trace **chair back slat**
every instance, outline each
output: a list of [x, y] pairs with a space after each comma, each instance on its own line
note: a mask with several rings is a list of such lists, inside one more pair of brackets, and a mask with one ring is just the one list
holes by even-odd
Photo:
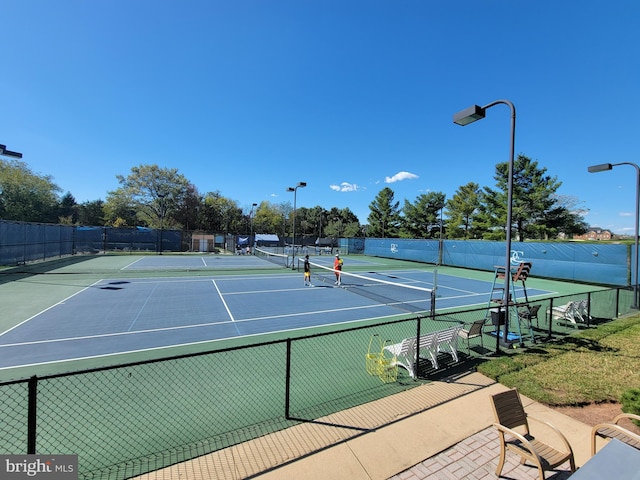
[[506, 427], [511, 429], [522, 426], [528, 427], [527, 417], [521, 402], [518, 392], [515, 390], [509, 390], [492, 396], [492, 400], [496, 419], [496, 422]]

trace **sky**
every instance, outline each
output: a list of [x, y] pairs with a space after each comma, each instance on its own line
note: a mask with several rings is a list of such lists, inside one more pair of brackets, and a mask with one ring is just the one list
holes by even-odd
[[524, 154], [562, 183], [557, 193], [573, 199], [589, 225], [622, 234], [634, 234], [638, 171], [631, 165], [617, 165], [610, 171], [587, 173], [590, 164], [640, 162], [640, 135], [634, 112], [640, 110], [640, 3], [636, 0], [528, 0], [0, 0], [2, 23], [0, 35], [0, 143], [21, 154], [32, 172], [50, 176], [63, 193], [70, 192], [78, 203], [105, 198], [119, 186], [117, 175], [127, 176], [136, 165], [150, 164], [177, 169], [203, 194], [214, 191], [234, 200], [248, 213], [253, 202], [294, 203], [286, 188], [307, 182], [296, 194], [297, 207], [349, 208], [366, 224], [371, 202], [385, 186], [392, 189], [401, 206], [427, 192], [444, 192], [448, 200], [469, 181], [495, 188], [495, 164], [509, 160], [511, 111], [505, 103], [489, 108], [484, 120], [462, 127], [451, 122], [454, 113], [475, 104], [483, 106], [498, 100], [512, 101], [516, 111], [515, 155]]

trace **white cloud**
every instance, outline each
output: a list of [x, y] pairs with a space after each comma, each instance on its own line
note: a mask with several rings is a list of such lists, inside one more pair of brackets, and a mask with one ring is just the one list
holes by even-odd
[[342, 183], [338, 185], [334, 184], [330, 185], [330, 188], [335, 191], [342, 192], [350, 192], [357, 191], [361, 188], [356, 184], [351, 184], [347, 182], [342, 182]]
[[385, 183], [394, 183], [399, 181], [416, 179], [419, 178], [418, 176], [409, 172], [402, 171], [397, 173], [391, 177], [385, 177]]
[[620, 211], [619, 216], [626, 217], [632, 216], [633, 214], [629, 212], [621, 212]]

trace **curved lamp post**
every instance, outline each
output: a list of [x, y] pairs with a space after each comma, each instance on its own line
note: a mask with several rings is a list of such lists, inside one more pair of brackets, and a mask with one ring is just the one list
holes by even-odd
[[634, 167], [636, 171], [636, 196], [635, 219], [635, 256], [633, 294], [633, 308], [638, 309], [638, 265], [639, 243], [639, 233], [640, 228], [639, 224], [640, 212], [640, 168], [637, 164], [628, 162], [622, 162], [620, 163], [612, 164], [608, 163], [589, 166], [587, 171], [590, 173], [595, 173], [610, 170], [612, 170], [614, 166], [627, 165]]
[[[507, 207], [506, 232], [506, 247], [505, 270], [503, 302], [505, 309], [504, 341], [507, 341], [509, 309], [509, 296], [511, 276], [511, 241], [512, 219], [513, 191], [514, 151], [515, 145], [515, 132], [516, 112], [513, 103], [505, 99], [492, 102], [482, 107], [474, 105], [453, 115], [453, 122], [458, 125], [465, 126], [478, 120], [485, 118], [486, 110], [498, 104], [505, 104], [511, 109], [511, 122], [510, 145], [508, 180]], [[499, 340], [497, 343], [496, 353], [499, 351]]]
[[293, 218], [292, 220], [293, 224], [292, 228], [293, 232], [293, 243], [292, 264], [292, 269], [295, 269], [295, 250], [296, 246], [295, 241], [295, 223], [296, 205], [297, 189], [306, 187], [307, 183], [305, 182], [300, 182], [294, 187], [288, 187], [287, 190], [289, 192], [294, 192], [294, 199]]

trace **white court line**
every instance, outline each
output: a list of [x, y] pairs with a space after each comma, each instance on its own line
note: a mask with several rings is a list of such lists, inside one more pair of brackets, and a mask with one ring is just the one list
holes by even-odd
[[[266, 316], [248, 318], [240, 320], [236, 320], [232, 317], [231, 321], [210, 322], [197, 324], [168, 327], [131, 331], [116, 332], [112, 333], [93, 335], [88, 335], [76, 337], [71, 337], [7, 344], [0, 345], [0, 349], [8, 347], [54, 343], [61, 342], [69, 342], [77, 340], [88, 340], [101, 338], [116, 337], [130, 335], [162, 332], [166, 331], [185, 330], [196, 328], [200, 328], [229, 323], [234, 323], [249, 322], [280, 318], [321, 314], [353, 310], [377, 308], [382, 308], [393, 304], [374, 304], [370, 305], [343, 308], [327, 309], [286, 314], [278, 314]], [[337, 324], [346, 323], [350, 322], [334, 322]], [[351, 321], [362, 321], [360, 319]], [[263, 332], [267, 334], [273, 332]], [[305, 329], [310, 327], [301, 327]], [[407, 303], [405, 302], [396, 302], [399, 303]]]
[[224, 306], [232, 322], [235, 322], [235, 319], [228, 306], [222, 294], [219, 289], [215, 279], [211, 280], [218, 294], [220, 299]]
[[68, 300], [75, 296], [96, 285], [103, 281], [103, 279], [100, 279], [92, 284], [65, 298], [47, 308], [17, 324], [5, 331], [0, 333], [0, 337], [18, 327], [22, 325], [53, 308], [64, 303]]
[[138, 258], [140, 259], [135, 260], [129, 264], [126, 265], [119, 270], [124, 270], [129, 268], [131, 266], [141, 261], [145, 257]]
[[0, 349], [7, 347], [21, 346], [53, 343], [62, 342], [69, 342], [77, 340], [88, 340], [102, 338], [124, 336], [130, 335], [160, 332], [195, 328], [199, 328], [229, 323], [229, 321], [223, 321], [219, 322], [215, 322], [178, 326], [131, 331], [126, 331], [103, 334], [91, 335], [53, 339], [14, 343], [10, 344], [4, 344], [0, 345]]

